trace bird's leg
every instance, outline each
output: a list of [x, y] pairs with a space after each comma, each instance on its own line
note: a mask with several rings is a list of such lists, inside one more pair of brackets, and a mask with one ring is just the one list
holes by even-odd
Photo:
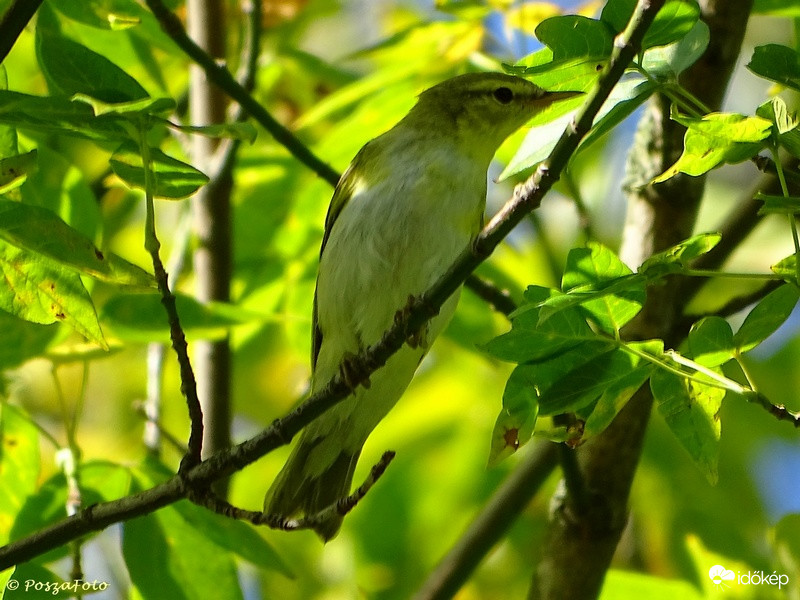
[[351, 391], [355, 391], [358, 385], [363, 385], [366, 390], [370, 388], [371, 383], [368, 375], [365, 374], [364, 362], [360, 359], [359, 355], [347, 351], [343, 354], [339, 368], [340, 375]]
[[[428, 333], [428, 321], [416, 331], [410, 331], [406, 327], [406, 341], [411, 348], [415, 349], [420, 347], [427, 348], [429, 344], [427, 339]], [[421, 301], [413, 295], [409, 295], [408, 300], [405, 306], [394, 315], [395, 323], [403, 322], [407, 320], [408, 316], [416, 307]]]

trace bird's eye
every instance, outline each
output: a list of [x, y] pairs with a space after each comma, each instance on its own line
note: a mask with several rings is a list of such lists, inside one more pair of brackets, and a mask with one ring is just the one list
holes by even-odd
[[511, 102], [513, 98], [513, 92], [507, 87], [499, 87], [494, 90], [493, 95], [496, 100], [502, 104], [507, 104]]

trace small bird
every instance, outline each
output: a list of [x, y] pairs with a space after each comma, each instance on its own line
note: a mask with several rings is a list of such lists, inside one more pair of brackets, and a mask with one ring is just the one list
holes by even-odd
[[[314, 303], [312, 345], [312, 393], [324, 388], [350, 358], [380, 340], [410, 299], [427, 290], [475, 239], [483, 223], [487, 186], [487, 171], [493, 156], [506, 137], [555, 101], [573, 97], [579, 92], [548, 92], [522, 78], [497, 73], [474, 73], [454, 77], [422, 92], [415, 106], [395, 127], [364, 145], [337, 184], [326, 217]], [[427, 350], [451, 318], [460, 295], [457, 291], [445, 302], [437, 316], [369, 378], [369, 386], [358, 386], [350, 396], [307, 426], [266, 496], [265, 513], [287, 517], [300, 513], [314, 515], [349, 494], [355, 467], [365, 440], [404, 393]], [[325, 542], [338, 532], [343, 517], [335, 515], [314, 529]]]

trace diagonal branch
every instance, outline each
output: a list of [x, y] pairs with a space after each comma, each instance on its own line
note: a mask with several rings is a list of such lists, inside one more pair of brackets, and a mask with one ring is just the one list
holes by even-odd
[[[612, 58], [579, 114], [562, 135], [548, 158], [525, 183], [517, 186], [512, 197], [481, 232], [472, 248], [465, 250], [452, 266], [424, 293], [412, 302], [379, 342], [368, 348], [352, 362], [361, 382], [382, 366], [407, 340], [410, 332], [419, 331], [427, 321], [437, 314], [442, 304], [458, 289], [473, 270], [486, 259], [499, 244], [528, 213], [538, 207], [543, 197], [556, 181], [588, 131], [601, 107], [637, 52], [644, 34], [665, 0], [642, 0], [631, 22], [617, 40]], [[340, 374], [296, 409], [257, 435], [225, 451], [220, 451], [196, 465], [186, 463], [180, 474], [147, 491], [115, 501], [97, 504], [71, 517], [0, 549], [0, 570], [27, 560], [85, 534], [103, 529], [111, 524], [150, 512], [189, 495], [190, 491], [206, 489], [211, 483], [240, 469], [289, 442], [301, 429], [352, 393], [351, 387]], [[166, 10], [159, 0], [147, 0], [148, 4], [169, 27], [183, 28], [177, 18]], [[208, 76], [213, 78], [223, 72], [239, 90], [265, 114], [263, 110], [231, 77], [228, 71], [213, 64]]]
[[42, 3], [42, 0], [15, 0], [5, 13], [0, 21], [0, 63], [3, 62], [27, 24], [36, 12]]

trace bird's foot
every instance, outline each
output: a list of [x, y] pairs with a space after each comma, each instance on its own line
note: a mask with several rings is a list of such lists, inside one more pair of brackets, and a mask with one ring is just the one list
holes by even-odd
[[[422, 327], [415, 331], [409, 331], [407, 326], [406, 337], [406, 341], [411, 348], [415, 349], [420, 347], [424, 348], [428, 348], [428, 321]], [[394, 318], [395, 323], [404, 322], [408, 319], [409, 314], [420, 304], [420, 300], [413, 295], [409, 295], [406, 305], [396, 313]]]
[[348, 387], [354, 391], [359, 385], [363, 385], [364, 388], [369, 389], [371, 384], [369, 377], [365, 372], [363, 360], [357, 355], [349, 352], [345, 352], [342, 358], [339, 369], [340, 375]]

